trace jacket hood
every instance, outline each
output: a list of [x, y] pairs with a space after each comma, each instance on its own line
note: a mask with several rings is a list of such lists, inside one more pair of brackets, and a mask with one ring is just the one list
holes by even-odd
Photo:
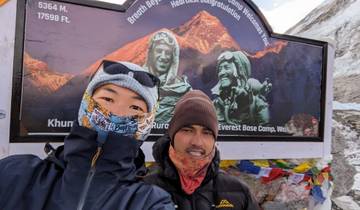
[[[122, 136], [112, 132], [110, 132], [105, 142], [102, 146], [102, 151], [96, 163], [97, 173], [103, 173], [115, 175], [118, 177], [122, 177], [126, 180], [133, 180], [137, 173], [144, 171], [144, 155], [140, 148], [142, 142], [133, 138]], [[75, 170], [84, 170], [84, 173], [88, 171], [90, 167], [92, 159], [95, 154], [98, 147], [97, 136], [97, 132], [93, 130], [80, 126], [75, 122], [69, 135], [65, 139], [63, 156], [68, 168], [71, 168]]]
[[[168, 178], [173, 179], [177, 179], [178, 175], [177, 176], [177, 171], [175, 167], [171, 161], [169, 156], [168, 154], [168, 150], [171, 142], [170, 137], [166, 134], [155, 142], [152, 149], [153, 149], [153, 156], [156, 162], [160, 167], [162, 172], [161, 173]], [[205, 183], [208, 179], [215, 177], [219, 170], [220, 159], [220, 155], [219, 151], [216, 147], [215, 149], [216, 149], [214, 158], [213, 159], [208, 169], [207, 174], [204, 180]]]

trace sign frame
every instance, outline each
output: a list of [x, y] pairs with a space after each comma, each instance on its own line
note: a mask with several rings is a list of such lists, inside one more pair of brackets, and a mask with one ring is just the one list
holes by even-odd
[[[243, 0], [255, 13], [261, 20], [264, 25], [267, 32], [271, 38], [275, 38], [318, 46], [323, 48], [322, 55], [322, 71], [320, 111], [319, 137], [300, 137], [292, 136], [288, 137], [284, 136], [244, 136], [220, 136], [218, 141], [231, 142], [289, 142], [289, 138], [293, 142], [314, 142], [323, 143], [331, 140], [326, 140], [326, 129], [331, 129], [331, 122], [326, 121], [326, 112], [332, 108], [327, 106], [328, 97], [331, 97], [331, 93], [328, 93], [329, 68], [328, 63], [329, 45], [327, 42], [274, 33], [267, 21], [256, 5], [251, 0]], [[45, 135], [41, 136], [21, 136], [19, 135], [21, 128], [20, 124], [21, 116], [21, 99], [23, 92], [23, 59], [25, 32], [25, 22], [26, 4], [27, 0], [19, 0], [17, 4], [16, 33], [15, 42], [15, 49], [13, 67], [14, 65], [13, 78], [12, 103], [11, 108], [11, 123], [10, 142], [16, 143], [27, 142], [44, 142], [48, 141], [53, 142], [62, 142], [65, 134], [57, 136], [49, 136]], [[90, 7], [121, 12], [125, 12], [136, 0], [129, 0], [124, 3], [124, 5], [118, 5], [102, 2], [79, 0], [58, 0], [58, 2], [70, 3]], [[150, 136], [148, 140], [154, 141], [159, 137], [157, 136]]]

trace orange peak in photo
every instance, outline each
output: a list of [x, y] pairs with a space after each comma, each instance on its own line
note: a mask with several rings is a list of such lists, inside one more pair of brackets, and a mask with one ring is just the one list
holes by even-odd
[[186, 22], [179, 26], [171, 29], [164, 28], [156, 31], [126, 44], [103, 58], [100, 59], [83, 71], [83, 75], [91, 75], [97, 68], [103, 59], [122, 61], [127, 61], [142, 65], [145, 63], [148, 45], [150, 38], [159, 31], [169, 31], [175, 36], [180, 47], [180, 49], [184, 50], [188, 49], [193, 50], [203, 55], [209, 54], [217, 49], [227, 49], [240, 50], [240, 46], [238, 44], [218, 18], [205, 11], [200, 11]]
[[24, 65], [24, 87], [30, 83], [40, 91], [46, 95], [54, 92], [60, 88], [71, 79], [73, 75], [66, 73], [61, 73], [53, 70], [49, 67], [47, 63], [36, 59], [32, 57], [26, 52], [24, 52], [24, 57], [23, 61]]
[[0, 0], [0, 8], [2, 6], [7, 2], [9, 1], [7, 0]]
[[276, 41], [276, 42], [272, 44], [263, 50], [261, 51], [256, 52], [254, 55], [249, 55], [249, 57], [254, 58], [260, 58], [264, 56], [269, 53], [274, 53], [279, 54], [284, 47], [287, 46], [288, 42], [286, 41]]

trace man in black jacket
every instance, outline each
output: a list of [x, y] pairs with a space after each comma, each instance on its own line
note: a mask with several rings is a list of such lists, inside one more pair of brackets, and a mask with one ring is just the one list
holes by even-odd
[[65, 139], [64, 145], [52, 152], [45, 161], [33, 155], [16, 155], [0, 160], [0, 210], [7, 210], [143, 210], [173, 210], [174, 206], [168, 193], [158, 187], [146, 184], [138, 179], [137, 174], [144, 168], [144, 156], [141, 151], [140, 146], [150, 132], [156, 109], [158, 79], [139, 66], [128, 62], [118, 62], [104, 61], [88, 85], [83, 97], [79, 110], [78, 119], [74, 124], [70, 133]]
[[219, 152], [214, 144], [218, 134], [218, 122], [215, 109], [210, 99], [202, 92], [198, 90], [192, 90], [183, 96], [176, 105], [174, 115], [169, 124], [168, 134], [158, 140], [153, 147], [153, 155], [157, 163], [160, 167], [160, 170], [145, 177], [145, 182], [158, 185], [170, 193], [177, 209], [186, 210], [230, 209], [243, 210], [259, 210], [258, 204], [245, 184], [241, 182], [238, 178], [225, 173], [219, 170], [219, 163], [220, 161]]

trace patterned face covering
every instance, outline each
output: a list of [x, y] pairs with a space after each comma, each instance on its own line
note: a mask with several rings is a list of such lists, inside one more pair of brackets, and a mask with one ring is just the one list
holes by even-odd
[[124, 116], [126, 117], [118, 116], [113, 114], [108, 110], [103, 107], [98, 103], [85, 91], [80, 107], [78, 119], [80, 125], [97, 131], [100, 136], [105, 136], [101, 141], [105, 141], [108, 132], [114, 132], [125, 136], [132, 137], [139, 140], [145, 140], [150, 133], [154, 119], [154, 113], [157, 111], [154, 108], [152, 112], [134, 116]]

